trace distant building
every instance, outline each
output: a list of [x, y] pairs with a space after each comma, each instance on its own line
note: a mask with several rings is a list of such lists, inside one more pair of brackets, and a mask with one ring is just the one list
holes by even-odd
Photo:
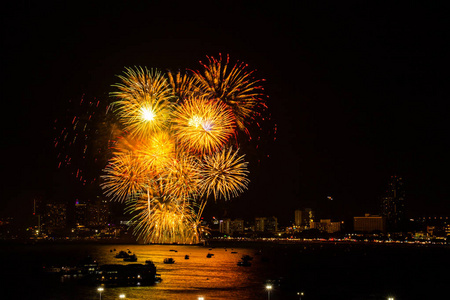
[[302, 210], [295, 210], [295, 226], [302, 230], [305, 229], [309, 229], [310, 227], [310, 223], [314, 221], [315, 215], [314, 211], [310, 208], [306, 208]]
[[104, 200], [97, 199], [97, 201], [90, 203], [87, 204], [87, 216], [86, 225], [89, 226], [106, 226], [109, 222], [110, 210], [108, 201]]
[[354, 231], [359, 232], [366, 232], [368, 233], [376, 231], [386, 232], [386, 217], [382, 216], [366, 214], [365, 215], [364, 217], [354, 217]]
[[225, 220], [220, 220], [219, 225], [219, 231], [224, 234], [232, 236], [236, 233], [242, 233], [244, 230], [244, 220], [240, 219], [230, 220], [232, 219], [223, 219]]
[[75, 208], [75, 222], [77, 227], [86, 227], [87, 223], [87, 204], [76, 201]]
[[381, 215], [386, 217], [387, 227], [387, 231], [394, 231], [401, 230], [402, 226], [405, 221], [405, 192], [402, 179], [401, 177], [391, 176], [389, 184], [385, 194], [381, 200]]
[[316, 229], [330, 233], [339, 232], [341, 229], [341, 222], [332, 222], [331, 219], [321, 219], [320, 222], [311, 222], [310, 224], [310, 228], [312, 229]]
[[275, 217], [257, 217], [259, 218], [255, 218], [255, 231], [262, 232], [277, 232], [278, 230], [278, 225], [277, 218]]
[[64, 230], [67, 226], [67, 205], [64, 203], [47, 203], [45, 207], [45, 214], [43, 219], [47, 233], [50, 234]]

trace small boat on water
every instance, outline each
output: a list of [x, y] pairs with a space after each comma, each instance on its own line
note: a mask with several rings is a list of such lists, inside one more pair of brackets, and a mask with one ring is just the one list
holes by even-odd
[[176, 261], [172, 258], [165, 258], [164, 260], [164, 264], [174, 264], [175, 262]]
[[232, 251], [231, 254], [237, 254], [237, 252], [236, 251]]
[[123, 251], [120, 251], [119, 253], [115, 255], [115, 258], [126, 258], [130, 256], [127, 252]]
[[254, 258], [249, 255], [243, 255], [241, 259], [244, 261], [250, 261]]
[[137, 260], [137, 256], [135, 254], [131, 254], [133, 255], [129, 255], [128, 257], [123, 258], [123, 261], [130, 262], [136, 262]]
[[179, 252], [176, 250], [172, 249], [169, 251], [174, 252]]
[[240, 266], [244, 266], [246, 267], [251, 266], [251, 262], [250, 262], [246, 260], [242, 260], [238, 261], [237, 265]]
[[208, 253], [206, 257], [209, 258], [210, 258], [215, 255], [211, 253]]
[[189, 259], [189, 255], [185, 255], [185, 259]]

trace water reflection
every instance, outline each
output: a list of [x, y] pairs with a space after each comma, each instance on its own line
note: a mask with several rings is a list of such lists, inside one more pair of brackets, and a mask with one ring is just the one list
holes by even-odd
[[[102, 299], [116, 299], [117, 295], [125, 294], [127, 299], [197, 299], [202, 296], [206, 299], [255, 299], [255, 293], [262, 285], [258, 264], [254, 264], [251, 268], [241, 267], [236, 264], [243, 255], [255, 256], [255, 251], [248, 249], [208, 248], [197, 246], [160, 245], [131, 245], [113, 246], [117, 250], [112, 252], [113, 248], [107, 245], [95, 247], [92, 256], [97, 258], [99, 264], [128, 264], [121, 259], [114, 258], [116, 254], [122, 250], [136, 254], [138, 259], [137, 263], [143, 263], [147, 260], [153, 261], [157, 268], [157, 273], [161, 274], [163, 281], [152, 286], [138, 287], [117, 287], [103, 293]], [[175, 264], [165, 264], [163, 259], [170, 258], [175, 260]], [[187, 254], [190, 259], [184, 259]]]

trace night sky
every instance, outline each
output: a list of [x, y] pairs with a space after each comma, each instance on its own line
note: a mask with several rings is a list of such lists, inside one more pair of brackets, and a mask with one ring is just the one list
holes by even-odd
[[232, 61], [243, 61], [256, 70], [255, 77], [266, 79], [265, 88], [273, 124], [277, 124], [276, 140], [267, 134], [258, 153], [249, 154], [251, 172], [249, 190], [226, 206], [230, 216], [275, 215], [284, 220], [293, 219], [293, 209], [313, 206], [320, 217], [342, 219], [350, 216], [379, 212], [379, 201], [392, 175], [403, 177], [405, 185], [407, 214], [412, 217], [450, 215], [449, 161], [450, 145], [448, 92], [443, 86], [448, 80], [448, 70], [443, 63], [449, 50], [448, 23], [444, 7], [434, 4], [341, 4], [288, 5], [280, 2], [238, 1], [216, 1], [197, 7], [170, 1], [113, 1], [88, 5], [60, 3], [50, 5], [44, 1], [21, 3], [11, 1], [2, 8], [1, 28], [2, 110], [1, 215], [28, 213], [33, 197], [60, 197], [63, 189], [70, 200], [71, 182], [56, 172], [53, 121], [65, 112], [69, 100], [79, 100], [84, 93], [108, 102], [108, 95], [125, 67], [142, 66], [164, 70], [197, 69], [207, 56], [230, 55]]

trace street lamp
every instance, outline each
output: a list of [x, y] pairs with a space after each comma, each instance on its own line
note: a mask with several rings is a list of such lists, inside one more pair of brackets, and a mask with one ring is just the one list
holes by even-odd
[[100, 294], [100, 300], [102, 299], [101, 294], [102, 296], [102, 292], [104, 291], [104, 288], [103, 287], [98, 287], [97, 290]]
[[301, 299], [304, 294], [304, 292], [297, 292], [298, 297], [299, 295], [299, 300], [301, 300]]
[[198, 300], [204, 300], [204, 298], [205, 297], [202, 296], [198, 297]]
[[268, 284], [267, 286], [266, 284], [266, 288], [268, 292], [268, 300], [270, 300], [270, 293], [272, 289], [272, 285]]
[[388, 297], [388, 300], [394, 300], [394, 297]]

